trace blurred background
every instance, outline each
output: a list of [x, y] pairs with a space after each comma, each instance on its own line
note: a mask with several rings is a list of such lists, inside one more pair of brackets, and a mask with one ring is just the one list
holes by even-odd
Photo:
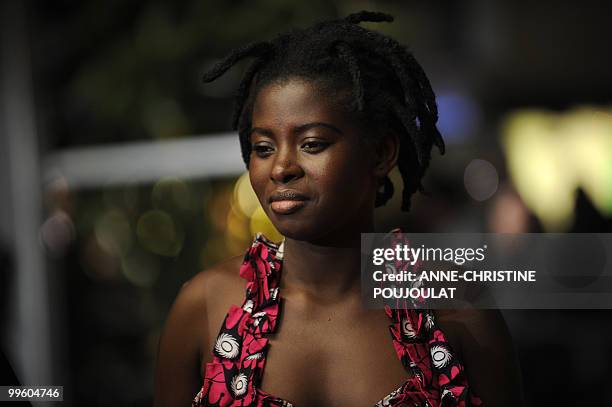
[[[71, 1], [9, 1], [0, 4], [0, 327], [3, 354], [2, 383], [64, 385], [64, 405], [152, 405], [155, 354], [162, 324], [181, 285], [193, 275], [221, 259], [244, 252], [257, 230], [274, 239], [280, 238], [259, 207], [244, 172], [237, 136], [228, 129], [232, 98], [244, 67], [237, 67], [212, 84], [202, 85], [200, 78], [204, 70], [239, 44], [271, 38], [276, 32], [364, 9], [386, 11], [397, 17], [395, 23], [368, 25], [407, 43], [430, 77], [440, 108], [439, 128], [447, 143], [446, 156], [435, 154], [425, 184], [430, 195], [415, 196], [410, 214], [399, 213], [399, 195], [377, 213], [380, 231], [400, 225], [415, 232], [611, 232], [612, 224], [612, 55], [609, 51], [611, 3], [602, 1], [400, 1], [296, 0], [206, 1], [109, 0]], [[607, 380], [612, 373], [612, 313], [608, 310], [504, 310], [521, 362], [526, 397], [530, 405], [574, 405], [589, 403], [612, 406]]]

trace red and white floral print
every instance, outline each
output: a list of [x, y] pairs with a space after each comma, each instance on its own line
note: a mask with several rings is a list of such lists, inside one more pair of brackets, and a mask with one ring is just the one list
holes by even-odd
[[[205, 364], [203, 386], [193, 400], [192, 407], [205, 406], [298, 407], [285, 400], [272, 396], [257, 387], [263, 373], [268, 343], [266, 335], [274, 332], [279, 314], [280, 300], [279, 286], [282, 266], [283, 245], [277, 245], [258, 233], [246, 254], [239, 274], [247, 280], [245, 300], [241, 307], [232, 306], [225, 319], [213, 348], [213, 361]], [[463, 366], [452, 353], [452, 349], [440, 329], [436, 326], [433, 311], [406, 306], [393, 309], [387, 306], [385, 311], [391, 321], [389, 328], [396, 353], [404, 367], [413, 374], [404, 384], [378, 402], [374, 407], [412, 406], [431, 407], [455, 406], [459, 407], [482, 406], [482, 401], [470, 391]]]

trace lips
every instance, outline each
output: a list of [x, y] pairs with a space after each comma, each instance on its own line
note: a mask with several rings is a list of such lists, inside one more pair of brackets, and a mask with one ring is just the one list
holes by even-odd
[[284, 215], [293, 213], [305, 206], [308, 199], [306, 196], [294, 190], [284, 190], [280, 191], [276, 191], [270, 196], [269, 200], [271, 208], [275, 213]]

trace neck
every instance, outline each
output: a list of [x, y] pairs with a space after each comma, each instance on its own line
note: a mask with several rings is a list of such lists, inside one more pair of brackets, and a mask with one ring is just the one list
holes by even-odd
[[361, 233], [374, 232], [373, 220], [368, 221], [337, 232], [315, 241], [303, 241], [286, 238], [285, 242], [283, 266], [283, 278], [285, 286], [305, 292], [320, 299], [327, 299], [332, 300], [353, 295], [359, 296], [360, 292], [361, 260]]

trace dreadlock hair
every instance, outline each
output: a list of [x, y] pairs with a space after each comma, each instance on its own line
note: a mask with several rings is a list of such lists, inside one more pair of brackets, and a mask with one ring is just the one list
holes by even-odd
[[[208, 83], [219, 77], [239, 61], [249, 57], [253, 59], [246, 71], [238, 88], [232, 120], [233, 130], [238, 130], [243, 159], [248, 169], [252, 146], [248, 136], [251, 125], [251, 115], [256, 94], [264, 85], [292, 78], [299, 78], [317, 83], [317, 89], [328, 91], [337, 96], [344, 95], [346, 100], [341, 104], [359, 120], [376, 138], [388, 131], [395, 131], [400, 140], [398, 167], [404, 185], [402, 196], [401, 210], [408, 211], [410, 207], [410, 198], [417, 191], [424, 192], [421, 180], [430, 162], [432, 145], [436, 145], [440, 153], [444, 154], [445, 144], [436, 126], [438, 114], [435, 96], [425, 72], [407, 48], [388, 36], [358, 26], [362, 22], [392, 22], [394, 17], [385, 13], [362, 11], [340, 19], [325, 21], [304, 29], [296, 29], [279, 35], [271, 41], [257, 42], [238, 48], [205, 73], [203, 80]], [[389, 176], [385, 176], [376, 198], [375, 207], [383, 205], [393, 196], [394, 188]]]

